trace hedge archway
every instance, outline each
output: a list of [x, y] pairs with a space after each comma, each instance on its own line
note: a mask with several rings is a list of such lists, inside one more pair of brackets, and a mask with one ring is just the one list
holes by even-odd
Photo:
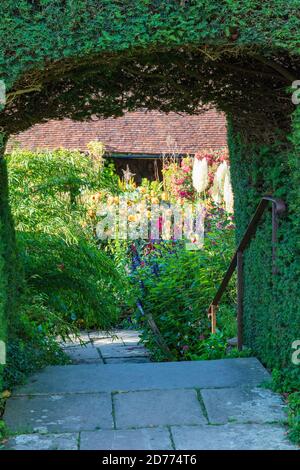
[[[2, 151], [9, 134], [22, 131], [34, 124], [52, 118], [88, 119], [94, 116], [117, 116], [126, 110], [141, 108], [197, 113], [210, 104], [227, 114], [228, 135], [235, 201], [235, 212], [239, 239], [262, 194], [270, 193], [287, 200], [290, 214], [280, 224], [279, 272], [275, 280], [271, 278], [270, 223], [266, 220], [248, 251], [245, 261], [245, 340], [268, 366], [289, 366], [292, 341], [300, 337], [300, 314], [298, 290], [299, 278], [299, 189], [300, 111], [291, 101], [291, 84], [300, 77], [299, 0], [272, 0], [265, 2], [254, 0], [166, 0], [76, 0], [3, 0], [0, 7], [0, 78], [6, 85], [6, 104], [0, 115]], [[1, 195], [1, 247], [3, 258], [1, 279], [2, 325], [9, 305], [7, 294], [13, 287], [7, 267], [11, 265], [13, 237], [7, 230], [7, 196]], [[4, 161], [1, 184], [5, 186]], [[0, 336], [4, 337], [4, 328], [0, 329]]]

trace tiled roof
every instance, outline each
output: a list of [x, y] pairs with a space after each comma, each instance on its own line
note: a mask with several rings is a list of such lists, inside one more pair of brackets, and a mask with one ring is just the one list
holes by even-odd
[[86, 150], [86, 144], [92, 140], [98, 140], [104, 143], [107, 151], [113, 153], [148, 154], [170, 153], [174, 149], [177, 153], [188, 153], [192, 154], [203, 148], [218, 148], [226, 145], [226, 121], [224, 116], [212, 109], [202, 114], [193, 116], [171, 112], [167, 114], [161, 112], [140, 110], [126, 113], [123, 117], [102, 119], [83, 122], [79, 122], [68, 119], [61, 121], [49, 121], [45, 123], [36, 125], [22, 133], [11, 137], [8, 147], [8, 152], [13, 142], [17, 141], [21, 147], [29, 150], [40, 149], [53, 149], [63, 147], [69, 149]]

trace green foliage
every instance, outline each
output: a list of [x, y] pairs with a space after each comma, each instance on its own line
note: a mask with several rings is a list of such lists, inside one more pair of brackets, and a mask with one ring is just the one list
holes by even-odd
[[[280, 273], [275, 280], [271, 278], [270, 221], [269, 216], [245, 257], [245, 340], [262, 360], [270, 366], [286, 364], [289, 358], [291, 340], [299, 334], [298, 294], [299, 272], [298, 254], [295, 250], [299, 237], [299, 125], [295, 116], [292, 140], [288, 140], [287, 135], [290, 131], [290, 116], [294, 108], [286, 89], [299, 75], [299, 0], [273, 0], [266, 2], [250, 0], [227, 1], [192, 0], [188, 2], [150, 0], [118, 1], [106, 0], [99, 5], [98, 1], [44, 0], [40, 2], [4, 0], [1, 4], [0, 31], [0, 79], [4, 79], [7, 89], [7, 103], [1, 115], [1, 124], [8, 134], [15, 133], [45, 119], [69, 117], [84, 119], [93, 116], [111, 116], [140, 107], [170, 111], [199, 112], [200, 104], [213, 104], [230, 117], [230, 156], [234, 187], [238, 239], [245, 228], [261, 195], [267, 192], [285, 198], [289, 205], [289, 216], [281, 223], [278, 262]], [[60, 225], [61, 213], [55, 225]]]
[[187, 2], [152, 0], [102, 1], [100, 9], [98, 0], [63, 0], [23, 1], [3, 0], [1, 4], [0, 31], [0, 78], [6, 81], [8, 100], [1, 120], [8, 133], [15, 133], [45, 119], [68, 117], [79, 119], [89, 118], [94, 115], [103, 116], [120, 115], [125, 110], [138, 107], [192, 112], [199, 110], [199, 103], [212, 103], [228, 113], [236, 112], [244, 125], [249, 124], [249, 113], [265, 127], [269, 122], [266, 118], [268, 111], [273, 110], [272, 123], [281, 113], [289, 114], [292, 107], [291, 102], [285, 99], [285, 89], [297, 75], [299, 47], [298, 41], [299, 19], [298, 14], [299, 0], [271, 0], [263, 3], [257, 0], [240, 0], [232, 2], [227, 0], [192, 0]]
[[289, 396], [288, 403], [289, 409], [288, 418], [288, 422], [290, 427], [289, 436], [292, 441], [298, 444], [300, 444], [300, 392], [295, 392]]
[[297, 367], [291, 368], [280, 370], [275, 368], [272, 372], [272, 389], [281, 393], [292, 393], [300, 390], [300, 378], [299, 371]]
[[85, 203], [86, 195], [104, 186], [114, 190], [116, 186], [116, 178], [110, 164], [106, 169], [98, 160], [79, 153], [62, 150], [51, 152], [34, 152], [15, 150], [8, 158], [11, 206], [14, 214], [20, 254], [25, 273], [27, 284], [46, 299], [50, 310], [56, 313], [57, 318], [52, 316], [53, 324], [49, 330], [64, 335], [67, 322], [72, 326], [90, 327], [95, 326], [107, 328], [117, 319], [126, 289], [124, 271], [115, 269], [113, 260], [101, 250], [98, 249], [91, 233], [84, 229], [88, 220], [87, 207]]
[[[0, 444], [1, 446], [1, 441], [7, 436], [8, 432], [7, 428], [4, 422], [0, 418]], [[0, 410], [1, 408], [1, 402], [0, 404]]]
[[[123, 288], [126, 292], [124, 280], [115, 268], [112, 260], [102, 251], [98, 250], [96, 246], [82, 239], [75, 243], [68, 244], [58, 237], [34, 233], [19, 233], [18, 238], [21, 258], [23, 263], [27, 283], [40, 293], [44, 295], [51, 310], [55, 312], [65, 322], [79, 326], [91, 328], [95, 327], [109, 329], [117, 319], [120, 313], [119, 305], [123, 299]], [[53, 329], [57, 334], [62, 332], [60, 322], [54, 320]]]
[[[216, 290], [220, 283], [233, 251], [234, 231], [226, 227], [226, 221], [224, 230], [219, 230], [215, 227], [208, 232], [205, 242], [205, 248], [198, 251], [190, 251], [180, 244], [174, 246], [166, 244], [155, 245], [150, 254], [145, 255], [145, 265], [138, 270], [138, 278], [144, 282], [145, 288], [145, 294], [143, 300], [143, 308], [152, 314], [157, 325], [166, 343], [175, 357], [180, 360], [197, 354], [201, 355], [201, 342], [210, 336], [210, 322], [207, 315], [208, 309]], [[160, 359], [165, 358], [158, 349], [152, 333], [144, 319], [139, 316], [139, 320], [145, 323], [145, 331], [142, 337], [153, 352], [155, 358]], [[230, 306], [232, 312], [235, 295], [234, 285], [231, 286], [224, 299], [225, 305]], [[153, 274], [153, 267], [156, 263], [159, 275]], [[220, 220], [218, 214], [216, 220]]]
[[281, 370], [275, 369], [272, 372], [272, 379], [271, 388], [275, 391], [283, 394], [286, 398], [288, 409], [289, 436], [292, 441], [300, 445], [300, 382], [299, 365], [298, 367]]
[[[6, 163], [3, 158], [3, 153], [4, 147], [0, 144], [0, 340], [6, 342], [7, 338], [7, 322], [14, 322], [15, 318], [15, 311], [17, 290], [20, 280], [20, 271], [16, 255], [15, 234], [12, 222], [10, 210], [8, 202], [7, 173]], [[3, 366], [0, 364], [0, 391], [2, 387], [2, 380]], [[5, 139], [3, 139], [3, 144], [5, 143]], [[0, 137], [3, 135], [0, 132]]]
[[[11, 387], [23, 381], [27, 375], [47, 364], [64, 363], [65, 359], [54, 341], [57, 334], [65, 338], [71, 333], [77, 333], [79, 328], [90, 328], [95, 327], [109, 329], [119, 317], [122, 305], [127, 303], [126, 293], [128, 284], [123, 266], [115, 267], [113, 258], [98, 248], [92, 232], [88, 233], [88, 207], [85, 203], [86, 196], [102, 187], [115, 191], [117, 179], [111, 166], [104, 166], [96, 159], [79, 153], [61, 150], [37, 153], [16, 150], [7, 159], [9, 171], [10, 201], [16, 224], [19, 258], [23, 271], [20, 276], [18, 300], [13, 307], [12, 297], [7, 305], [14, 308], [14, 317], [9, 315], [7, 351], [7, 365], [4, 371], [5, 387]], [[6, 268], [9, 276], [18, 274], [12, 264]], [[7, 215], [3, 214], [7, 223], [5, 229], [9, 228]], [[6, 199], [2, 198], [2, 208], [7, 199], [6, 195]], [[1, 184], [1, 190], [5, 191], [5, 184]], [[1, 277], [2, 282], [6, 279]]]
[[7, 158], [9, 170], [10, 200], [14, 216], [16, 229], [20, 231], [34, 231], [52, 234], [56, 234], [67, 242], [75, 242], [82, 234], [81, 226], [86, 216], [86, 207], [83, 202], [85, 194], [103, 187], [116, 190], [117, 178], [110, 165], [103, 167], [94, 159], [77, 151], [69, 151], [61, 149], [51, 152], [32, 152], [24, 150], [15, 150]]
[[287, 213], [280, 218], [278, 244], [276, 264], [278, 269], [278, 275], [272, 275], [272, 235], [271, 214], [267, 213], [256, 234], [245, 254], [244, 319], [244, 341], [259, 357], [270, 368], [288, 367], [291, 362], [292, 343], [300, 337], [300, 312], [299, 293], [300, 259], [299, 178], [300, 174], [299, 167], [299, 109], [297, 109], [294, 119], [295, 124], [291, 139], [295, 147], [289, 147], [280, 141], [270, 146], [249, 145], [243, 136], [234, 134], [235, 124], [229, 124], [229, 141], [231, 160], [231, 172], [235, 198], [235, 215], [237, 226], [237, 241], [240, 239], [261, 197], [266, 194], [272, 194], [284, 200], [287, 204]]
[[19, 325], [22, 325], [22, 329], [16, 328], [14, 335], [9, 340], [7, 350], [7, 363], [4, 372], [4, 381], [3, 385], [4, 389], [10, 389], [16, 385], [24, 383], [27, 376], [48, 365], [61, 365], [69, 363], [69, 359], [59, 347], [54, 338], [46, 336], [43, 331], [39, 331], [35, 322], [30, 321], [28, 317], [22, 316]]
[[[0, 390], [0, 418], [4, 409], [6, 399], [9, 395], [11, 389], [16, 385], [24, 383], [28, 375], [47, 365], [61, 365], [69, 363], [69, 359], [59, 347], [57, 343], [54, 339], [55, 332], [55, 328], [62, 320], [54, 318], [55, 313], [50, 310], [46, 300], [41, 294], [37, 294], [33, 289], [26, 287], [19, 298], [17, 312], [13, 323], [9, 325], [9, 334], [7, 344], [7, 351], [6, 364], [3, 375], [3, 382]], [[6, 437], [7, 430], [0, 419], [0, 439]], [[71, 327], [66, 326], [64, 331], [69, 332]]]
[[[61, 0], [23, 1], [3, 0], [1, 4], [0, 27], [0, 79], [4, 79], [8, 93], [7, 105], [1, 115], [1, 125], [9, 135], [46, 119], [69, 117], [79, 119], [89, 118], [94, 114], [100, 116], [120, 115], [123, 111], [141, 107], [171, 111], [199, 112], [199, 105], [209, 103], [226, 112], [231, 121], [229, 126], [231, 171], [234, 189], [237, 236], [239, 240], [261, 196], [267, 192], [283, 198], [288, 202], [288, 215], [280, 222], [278, 256], [279, 275], [271, 276], [271, 227], [268, 215], [245, 256], [245, 322], [244, 331], [245, 341], [268, 366], [282, 368], [290, 363], [291, 343], [300, 336], [299, 305], [299, 218], [300, 198], [299, 187], [300, 109], [296, 110], [291, 133], [290, 117], [294, 109], [286, 90], [300, 74], [299, 45], [299, 0], [272, 0], [265, 2], [254, 0], [192, 0], [188, 2], [150, 0], [102, 1], [99, 8], [99, 0]], [[4, 334], [8, 306], [13, 311], [16, 274], [13, 237], [7, 201], [5, 169], [2, 165], [0, 208], [0, 249], [1, 255], [0, 272], [0, 337]], [[61, 238], [74, 241], [74, 233], [62, 223], [60, 213], [54, 226], [60, 225]], [[190, 286], [187, 274], [178, 280], [183, 287]], [[162, 270], [168, 270], [168, 261]]]
[[231, 305], [225, 304], [221, 302], [217, 312], [217, 317], [218, 327], [223, 334], [224, 338], [228, 339], [236, 337], [237, 333], [237, 315], [236, 308]]

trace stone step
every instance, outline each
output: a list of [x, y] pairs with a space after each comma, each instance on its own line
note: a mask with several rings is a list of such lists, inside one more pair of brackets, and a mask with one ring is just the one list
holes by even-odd
[[64, 393], [129, 391], [162, 389], [195, 388], [217, 388], [247, 386], [256, 386], [270, 379], [269, 374], [256, 358], [237, 358], [235, 359], [223, 359], [219, 360], [163, 363], [142, 363], [133, 364], [129, 363], [117, 364], [90, 364], [59, 366], [51, 366], [31, 377], [26, 385], [16, 388], [13, 395]]

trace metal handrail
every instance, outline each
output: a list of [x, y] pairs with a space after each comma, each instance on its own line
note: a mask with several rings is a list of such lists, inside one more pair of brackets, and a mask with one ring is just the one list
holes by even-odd
[[238, 341], [238, 349], [241, 350], [243, 341], [242, 334], [243, 308], [243, 253], [257, 230], [260, 221], [269, 203], [272, 203], [272, 264], [273, 268], [272, 271], [274, 275], [277, 273], [276, 262], [277, 235], [278, 223], [278, 216], [286, 211], [286, 204], [280, 199], [274, 198], [271, 196], [264, 196], [257, 207], [256, 211], [249, 224], [241, 240], [218, 290], [208, 310], [208, 315], [211, 319], [212, 333], [216, 333], [216, 314], [218, 307], [218, 305], [231, 278], [236, 268], [237, 268], [237, 312], [238, 334], [237, 343]]

